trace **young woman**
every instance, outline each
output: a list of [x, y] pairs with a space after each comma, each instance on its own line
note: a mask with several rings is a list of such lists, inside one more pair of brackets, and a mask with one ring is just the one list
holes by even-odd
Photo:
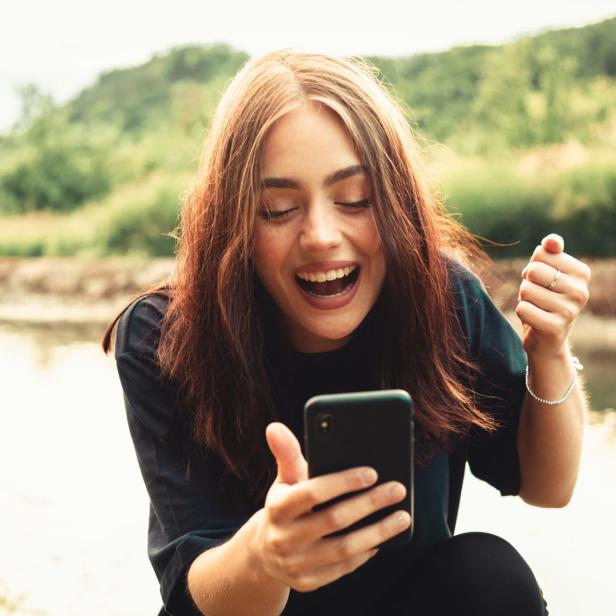
[[[467, 265], [482, 255], [469, 233], [449, 216], [426, 184], [409, 125], [394, 98], [376, 79], [372, 67], [361, 61], [283, 50], [249, 61], [229, 84], [219, 104], [204, 147], [200, 169], [182, 208], [176, 270], [170, 279], [140, 295], [108, 328], [102, 343], [108, 352], [116, 320], [115, 354], [131, 433], [150, 500], [149, 556], [161, 585], [164, 614], [413, 614], [547, 614], [542, 593], [527, 563], [507, 541], [484, 532], [452, 536], [466, 459], [473, 473], [507, 495], [518, 495], [532, 506], [563, 507], [572, 495], [579, 465], [585, 402], [567, 343], [568, 331], [588, 298], [589, 267], [564, 252], [563, 239], [553, 234], [543, 239], [522, 273], [517, 314], [525, 326], [521, 341]], [[302, 449], [302, 407], [311, 395], [399, 387], [411, 392], [416, 406], [415, 519], [401, 512], [342, 536], [324, 537], [405, 496], [402, 484], [379, 483], [372, 468], [360, 468], [309, 479]], [[413, 523], [414, 537], [404, 548], [380, 550], [374, 548]], [[313, 506], [364, 487], [369, 489], [319, 511]]]

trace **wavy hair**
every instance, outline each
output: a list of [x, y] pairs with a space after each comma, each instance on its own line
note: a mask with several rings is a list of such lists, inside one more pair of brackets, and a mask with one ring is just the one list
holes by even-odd
[[[383, 346], [381, 359], [381, 386], [406, 388], [414, 397], [419, 465], [429, 458], [420, 444], [436, 441], [447, 447], [472, 424], [489, 431], [498, 427], [493, 418], [479, 410], [468, 380], [475, 373], [457, 320], [447, 263], [450, 258], [465, 261], [485, 255], [473, 236], [447, 212], [435, 191], [428, 185], [415, 135], [398, 100], [378, 77], [378, 69], [365, 60], [283, 49], [248, 61], [228, 84], [216, 109], [203, 149], [198, 172], [183, 204], [177, 231], [177, 264], [171, 281], [143, 291], [168, 295], [169, 308], [164, 318], [157, 356], [162, 374], [176, 382], [190, 412], [193, 444], [219, 454], [231, 476], [245, 484], [255, 499], [261, 498], [275, 475], [274, 463], [265, 443], [264, 428], [273, 418], [273, 392], [265, 368], [265, 322], [263, 292], [252, 265], [253, 229], [260, 201], [261, 154], [268, 132], [278, 119], [309, 101], [321, 103], [339, 115], [370, 175], [374, 213], [385, 256], [386, 276], [381, 296], [383, 309]], [[102, 341], [105, 352], [110, 350], [112, 330], [121, 313], [108, 326]]]

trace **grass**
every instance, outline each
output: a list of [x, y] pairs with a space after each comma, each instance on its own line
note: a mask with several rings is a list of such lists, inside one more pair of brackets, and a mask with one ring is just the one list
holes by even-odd
[[616, 246], [613, 241], [616, 231], [616, 150], [588, 151], [578, 144], [568, 144], [563, 146], [545, 148], [491, 161], [468, 158], [443, 164], [444, 153], [435, 155], [433, 160], [448, 208], [459, 216], [464, 224], [480, 236], [511, 247], [505, 248], [488, 248], [493, 256], [527, 256], [548, 232], [557, 232], [567, 239], [567, 250], [573, 253], [601, 257], [616, 256]]
[[172, 254], [175, 242], [165, 235], [173, 230], [176, 224], [182, 194], [191, 179], [187, 176], [170, 177], [159, 173], [152, 173], [143, 182], [126, 184], [107, 198], [97, 203], [93, 203], [67, 215], [49, 212], [36, 212], [21, 216], [8, 216], [0, 218], [0, 256], [32, 257], [37, 256], [76, 256], [97, 257], [115, 254], [130, 255]]

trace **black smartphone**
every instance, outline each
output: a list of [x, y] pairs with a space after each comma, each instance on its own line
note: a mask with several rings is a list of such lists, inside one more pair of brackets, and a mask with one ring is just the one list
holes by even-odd
[[[401, 547], [412, 538], [414, 521], [414, 483], [413, 479], [414, 439], [413, 402], [409, 393], [400, 389], [321, 395], [310, 398], [304, 406], [305, 451], [310, 477], [336, 472], [359, 466], [370, 466], [378, 472], [377, 484], [395, 480], [405, 485], [407, 492], [404, 500], [376, 511], [345, 529], [335, 532], [331, 536], [340, 535], [373, 523], [398, 510], [406, 509], [412, 517], [410, 527], [381, 544], [380, 548]], [[341, 496], [319, 505], [315, 509], [326, 507], [363, 491], [359, 490]]]

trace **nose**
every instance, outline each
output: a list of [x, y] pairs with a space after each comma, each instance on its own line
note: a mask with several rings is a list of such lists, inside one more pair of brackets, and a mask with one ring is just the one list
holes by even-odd
[[341, 234], [335, 214], [332, 212], [328, 211], [327, 207], [316, 206], [310, 207], [304, 218], [299, 238], [300, 248], [307, 253], [323, 253], [337, 247], [341, 241]]

